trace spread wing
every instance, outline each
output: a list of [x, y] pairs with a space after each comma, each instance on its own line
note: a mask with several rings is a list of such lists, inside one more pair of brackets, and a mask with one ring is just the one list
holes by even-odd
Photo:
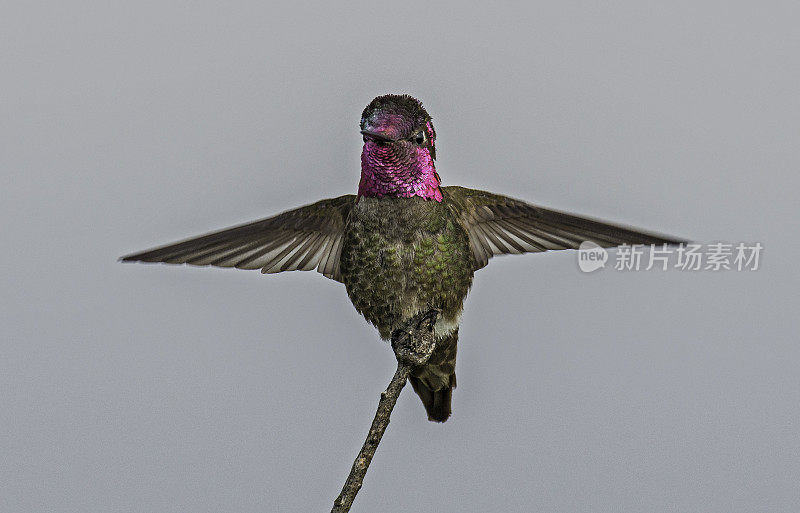
[[460, 218], [462, 226], [466, 229], [475, 261], [475, 270], [485, 267], [492, 256], [502, 254], [514, 254], [563, 249], [577, 249], [583, 241], [591, 241], [603, 247], [611, 247], [623, 244], [678, 244], [686, 241], [667, 236], [652, 233], [548, 209], [496, 194], [454, 186], [442, 187], [445, 198]]
[[121, 257], [122, 261], [157, 262], [203, 266], [232, 267], [243, 269], [261, 269], [262, 273], [274, 273], [293, 270], [317, 270], [327, 277], [341, 282], [339, 267], [343, 229], [346, 219], [355, 201], [355, 195], [347, 195], [328, 199], [268, 218], [138, 253]]

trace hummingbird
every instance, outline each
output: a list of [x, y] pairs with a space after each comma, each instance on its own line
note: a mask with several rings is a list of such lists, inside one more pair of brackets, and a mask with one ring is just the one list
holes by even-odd
[[353, 307], [388, 341], [393, 331], [418, 313], [437, 309], [440, 314], [434, 325], [435, 349], [427, 363], [413, 369], [408, 380], [424, 405], [429, 421], [444, 422], [451, 416], [452, 391], [456, 386], [455, 362], [462, 310], [476, 271], [487, 265], [492, 256], [577, 248], [586, 240], [605, 248], [626, 244], [680, 244], [683, 240], [550, 209], [494, 193], [456, 186], [443, 186], [435, 167], [436, 137], [432, 119], [420, 101], [408, 95], [388, 94], [374, 98], [363, 111], [359, 125], [363, 139], [360, 180], [357, 193], [323, 200], [270, 217], [122, 257], [122, 262], [157, 262], [260, 270], [264, 274], [298, 270], [314, 270], [344, 285]]

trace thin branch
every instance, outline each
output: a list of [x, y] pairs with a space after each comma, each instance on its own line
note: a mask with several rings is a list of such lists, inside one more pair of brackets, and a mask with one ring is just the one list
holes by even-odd
[[434, 309], [417, 315], [409, 320], [392, 334], [392, 347], [398, 362], [398, 367], [387, 388], [381, 395], [376, 413], [365, 441], [353, 465], [340, 494], [335, 501], [331, 513], [345, 513], [349, 512], [356, 495], [362, 486], [363, 480], [376, 450], [389, 423], [391, 413], [413, 367], [426, 364], [435, 347], [433, 328], [440, 312]]

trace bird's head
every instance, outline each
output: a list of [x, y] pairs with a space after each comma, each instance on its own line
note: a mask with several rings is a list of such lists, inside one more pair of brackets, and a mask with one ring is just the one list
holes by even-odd
[[362, 154], [362, 171], [359, 196], [419, 197], [441, 201], [442, 197], [439, 187], [439, 178], [434, 166], [436, 137], [431, 118], [419, 100], [407, 95], [384, 95], [373, 99], [363, 112], [360, 125], [364, 143]]

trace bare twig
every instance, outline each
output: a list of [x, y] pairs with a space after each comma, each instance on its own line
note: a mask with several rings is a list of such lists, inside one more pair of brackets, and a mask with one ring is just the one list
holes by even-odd
[[341, 492], [334, 503], [332, 513], [348, 513], [361, 486], [368, 468], [377, 448], [388, 425], [391, 413], [413, 367], [425, 364], [435, 348], [433, 333], [433, 326], [438, 317], [439, 311], [434, 309], [417, 315], [412, 318], [392, 334], [392, 347], [398, 362], [398, 367], [386, 390], [381, 395], [377, 410], [368, 434], [360, 452], [356, 458]]

